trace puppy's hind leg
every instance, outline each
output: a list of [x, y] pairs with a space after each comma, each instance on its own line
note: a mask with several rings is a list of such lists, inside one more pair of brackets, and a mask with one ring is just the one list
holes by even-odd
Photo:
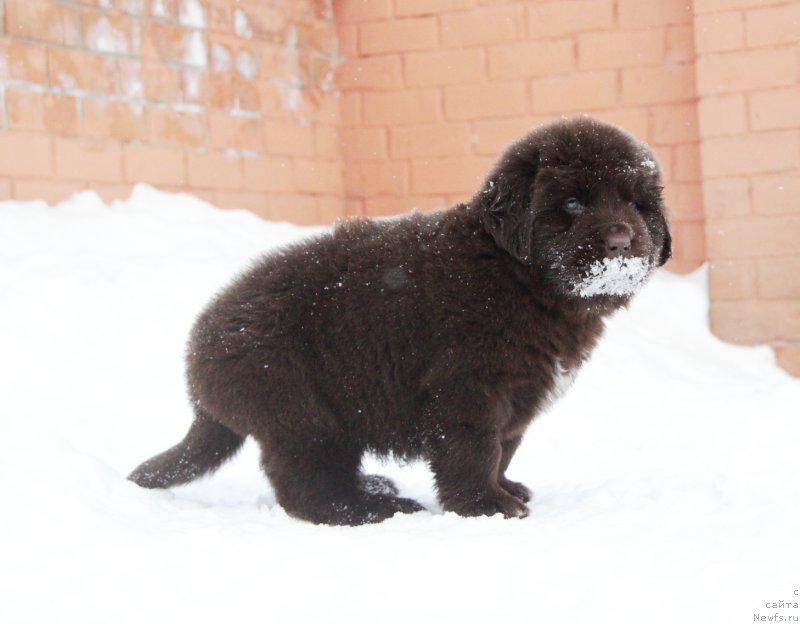
[[329, 441], [279, 442], [272, 440], [261, 441], [263, 451], [262, 464], [275, 490], [278, 502], [290, 515], [319, 524], [342, 525], [353, 526], [380, 522], [398, 513], [411, 513], [423, 510], [422, 506], [410, 499], [396, 497], [384, 480], [380, 482], [359, 473], [362, 450]]

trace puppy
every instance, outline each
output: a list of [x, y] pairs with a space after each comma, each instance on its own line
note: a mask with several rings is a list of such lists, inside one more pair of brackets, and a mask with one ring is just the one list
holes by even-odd
[[625, 303], [672, 254], [658, 167], [649, 147], [616, 127], [583, 116], [557, 121], [534, 130], [508, 147], [471, 201], [448, 210], [382, 221], [355, 219], [343, 222], [330, 233], [266, 255], [212, 301], [196, 322], [187, 347], [187, 374], [196, 419], [181, 443], [140, 465], [128, 478], [145, 488], [163, 488], [185, 483], [219, 467], [251, 435], [261, 444], [263, 466], [279, 502], [290, 515], [317, 523], [359, 525], [422, 509], [414, 500], [399, 497], [391, 480], [361, 473], [363, 452], [423, 459], [430, 465], [443, 509], [467, 516], [502, 514], [510, 519], [528, 515], [529, 489], [504, 475], [530, 421], [566, 386], [602, 335], [603, 319]]

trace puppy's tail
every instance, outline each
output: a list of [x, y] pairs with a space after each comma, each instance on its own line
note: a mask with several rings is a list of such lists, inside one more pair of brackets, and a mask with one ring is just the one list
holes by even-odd
[[214, 421], [204, 413], [198, 411], [194, 421], [184, 439], [175, 446], [144, 462], [129, 475], [128, 479], [140, 486], [148, 489], [165, 488], [187, 483], [218, 468], [241, 448], [245, 438], [225, 426]]

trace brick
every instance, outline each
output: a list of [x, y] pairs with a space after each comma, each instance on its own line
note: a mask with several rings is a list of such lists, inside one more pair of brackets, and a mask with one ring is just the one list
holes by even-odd
[[448, 12], [475, 8], [476, 0], [396, 0], [395, 4], [396, 16], [403, 17], [421, 15], [440, 15]]
[[492, 80], [498, 80], [518, 78], [528, 78], [566, 73], [575, 70], [575, 61], [572, 41], [565, 39], [559, 40], [535, 42], [493, 47], [489, 48], [489, 75]]
[[711, 330], [719, 337], [734, 343], [753, 344], [790, 339], [797, 339], [800, 335], [800, 302], [791, 302], [721, 301], [712, 303], [710, 309]]
[[116, 60], [119, 76], [119, 93], [123, 96], [128, 98], [140, 100], [144, 98], [144, 86], [142, 72], [142, 63], [137, 59], [121, 59]]
[[671, 182], [665, 186], [664, 193], [664, 197], [666, 204], [676, 219], [681, 220], [700, 220], [704, 219], [702, 185], [698, 182]]
[[315, 154], [320, 157], [332, 160], [341, 158], [341, 154], [342, 138], [341, 140], [342, 129], [338, 127], [316, 124], [313, 126], [314, 132]]
[[798, 207], [798, 197], [800, 197], [800, 178], [795, 170], [783, 173], [755, 176], [751, 177], [753, 206], [756, 213], [766, 215], [792, 214], [796, 212]]
[[339, 52], [346, 60], [358, 56], [358, 26], [355, 24], [348, 24], [338, 21], [336, 24], [337, 33], [339, 44]]
[[207, 144], [208, 137], [208, 116], [204, 113], [183, 112], [164, 108], [150, 108], [147, 114], [149, 129], [149, 137], [150, 143], [181, 147], [199, 147]]
[[752, 261], [727, 260], [712, 260], [709, 264], [708, 284], [710, 297], [712, 301], [729, 300], [741, 300], [754, 299], [756, 295], [756, 267]]
[[800, 301], [800, 262], [800, 258], [794, 257], [762, 259], [757, 262], [757, 274], [758, 298], [763, 300], [772, 299], [791, 299]]
[[796, 81], [797, 67], [797, 56], [795, 50], [788, 48], [773, 48], [702, 56], [698, 58], [696, 69], [697, 75], [697, 88], [699, 95], [743, 91], [793, 85]]
[[439, 91], [435, 89], [418, 89], [399, 92], [385, 93], [363, 93], [363, 123], [367, 125], [387, 125], [430, 122], [439, 120], [441, 115], [441, 96]]
[[583, 70], [598, 69], [615, 69], [622, 68], [659, 65], [664, 55], [665, 37], [662, 29], [649, 30], [621, 31], [590, 33], [582, 33], [578, 35], [578, 67]]
[[377, 127], [379, 128], [346, 128], [341, 134], [341, 150], [346, 161], [385, 160], [388, 156], [387, 128]]
[[664, 144], [684, 143], [697, 141], [699, 136], [696, 104], [675, 104], [667, 106], [658, 106], [651, 109], [653, 124], [653, 129], [650, 140], [655, 143]]
[[445, 113], [447, 118], [453, 120], [503, 117], [521, 115], [528, 112], [528, 101], [526, 91], [526, 84], [523, 80], [514, 82], [494, 83], [489, 89], [484, 85], [454, 86], [445, 87]]
[[617, 10], [619, 26], [623, 28], [645, 28], [668, 25], [691, 23], [693, 16], [692, 7], [689, 3], [672, 1], [652, 2], [643, 2], [639, 0], [618, 0]]
[[293, 177], [296, 189], [301, 192], [340, 194], [344, 192], [344, 186], [341, 163], [336, 162], [324, 162], [317, 160], [301, 158], [296, 158], [293, 162]]
[[694, 100], [696, 96], [695, 87], [694, 68], [689, 65], [682, 66], [635, 68], [623, 69], [622, 74], [622, 87], [621, 100], [624, 105], [641, 105]]
[[527, 117], [504, 120], [477, 121], [474, 125], [474, 134], [471, 138], [473, 143], [474, 154], [496, 156], [513, 141], [533, 129], [542, 122], [544, 118], [538, 119]]
[[26, 81], [34, 83], [47, 83], [47, 63], [45, 49], [41, 46], [5, 39], [0, 39], [0, 77]]
[[[150, 0], [146, 3], [149, 10], [147, 14], [151, 17], [168, 21], [173, 21], [177, 20], [178, 14], [176, 0]], [[213, 1], [209, 7], [209, 26], [214, 25], [214, 18], [216, 14], [215, 9], [219, 9]], [[220, 12], [228, 15], [230, 12], [226, 2], [225, 10]]]
[[9, 126], [13, 129], [32, 130], [45, 130], [49, 132], [60, 134], [75, 134], [77, 130], [77, 106], [76, 99], [70, 96], [13, 89], [9, 88], [6, 93], [6, 112]]
[[13, 184], [13, 198], [20, 201], [26, 201], [41, 200], [52, 206], [57, 204], [72, 196], [72, 195], [85, 189], [85, 183], [67, 182], [55, 180], [35, 179], [16, 179]]
[[694, 42], [694, 30], [691, 22], [684, 26], [669, 26], [666, 31], [667, 36], [666, 49], [664, 64], [668, 66], [675, 64], [694, 64], [696, 57], [696, 52]]
[[117, 142], [104, 140], [86, 139], [54, 138], [54, 147], [56, 177], [67, 180], [110, 182], [123, 182], [122, 151], [121, 145]]
[[6, 180], [0, 179], [0, 201], [4, 201], [12, 199], [12, 188], [10, 180]]
[[131, 104], [120, 102], [112, 102], [90, 98], [84, 98], [82, 104], [82, 113], [81, 129], [83, 134], [101, 137], [110, 137], [124, 140], [143, 139], [147, 137], [147, 129], [144, 106], [137, 104]]
[[673, 180], [672, 169], [673, 154], [674, 148], [672, 145], [659, 145], [650, 143], [650, 146], [656, 158], [661, 174], [662, 182], [669, 183]]
[[777, 364], [788, 373], [796, 377], [800, 377], [800, 345], [785, 345], [774, 347]]
[[708, 179], [704, 180], [703, 189], [704, 204], [706, 217], [712, 219], [745, 215], [751, 212], [750, 195], [750, 184], [746, 178], [737, 177], [733, 178]]
[[426, 124], [397, 127], [390, 130], [391, 148], [391, 156], [395, 159], [411, 159], [423, 157], [452, 156], [467, 155], [470, 147], [470, 131], [467, 123], [455, 124]]
[[740, 9], [750, 7], [763, 5], [766, 0], [695, 0], [693, 4], [695, 12], [700, 13], [718, 12], [733, 9]]
[[348, 218], [352, 216], [362, 216], [365, 214], [364, 207], [364, 200], [359, 198], [345, 198], [345, 217]]
[[558, 113], [594, 110], [611, 107], [616, 104], [618, 88], [616, 71], [577, 73], [571, 75], [533, 80], [531, 87], [531, 94], [534, 113]]
[[[607, 110], [593, 112], [593, 116], [607, 122], [618, 126], [626, 130], [635, 136], [645, 140], [649, 138], [649, 130], [648, 113], [646, 109], [638, 107], [631, 107], [627, 108], [619, 107]], [[662, 167], [665, 163], [661, 163]]]
[[700, 137], [712, 137], [739, 134], [744, 134], [747, 130], [746, 100], [743, 94], [732, 94], [731, 95], [709, 96], [701, 98], [698, 104], [698, 116]]
[[698, 143], [686, 143], [675, 146], [674, 155], [674, 180], [686, 182], [687, 181], [697, 182], [701, 180], [700, 148]]
[[796, 1], [780, 6], [769, 7], [755, 10], [748, 10], [745, 15], [747, 45], [751, 47], [786, 44], [796, 44], [800, 39], [800, 4]]
[[430, 49], [437, 47], [438, 43], [438, 32], [437, 21], [435, 17], [423, 17], [421, 18], [406, 18], [383, 22], [372, 22], [361, 24], [359, 28], [359, 49], [362, 54], [376, 54], [390, 52], [399, 52]]
[[359, 163], [348, 163], [344, 170], [344, 182], [348, 196], [363, 197], [373, 197], [379, 195], [404, 195], [408, 193], [410, 185], [409, 178], [409, 168], [406, 163], [390, 162], [383, 162], [375, 163], [361, 162]]
[[[361, 93], [348, 93], [344, 92], [339, 97], [340, 104], [339, 109], [341, 122], [344, 127], [358, 126], [362, 125], [363, 109]], [[382, 98], [371, 98], [371, 106], [370, 116], [374, 118], [377, 114], [379, 118], [383, 113], [383, 108], [387, 105], [395, 106], [392, 101], [398, 94], [394, 93], [392, 94], [387, 94]], [[434, 115], [438, 108], [438, 98], [437, 102], [434, 106]]]
[[527, 11], [527, 20], [529, 36], [533, 38], [543, 38], [569, 36], [579, 32], [598, 30], [608, 30], [613, 27], [614, 17], [614, 4], [612, 0], [572, 0], [568, 2], [557, 1], [528, 3]]
[[183, 95], [181, 70], [175, 67], [166, 65], [158, 61], [150, 60], [143, 60], [141, 72], [142, 80], [142, 86], [144, 97], [149, 100], [159, 102], [180, 102]]
[[744, 48], [744, 21], [741, 12], [732, 12], [730, 13], [718, 13], [707, 15], [697, 15], [695, 21], [695, 45], [697, 52], [701, 54], [733, 50], [739, 50]]
[[485, 68], [486, 63], [483, 50], [477, 49], [460, 49], [443, 51], [411, 53], [405, 55], [405, 76], [406, 84], [411, 87], [422, 87], [442, 85], [482, 82], [485, 78], [486, 73]]
[[255, 214], [262, 218], [268, 218], [269, 214], [269, 196], [263, 193], [236, 191], [216, 191], [214, 194], [214, 202], [216, 206], [225, 209], [231, 209], [246, 210]]
[[61, 5], [45, 0], [5, 0], [5, 32], [15, 37], [20, 37], [68, 46], [75, 46], [79, 44], [80, 38], [78, 11], [71, 7]]
[[131, 54], [138, 53], [141, 36], [138, 22], [134, 23], [132, 19], [122, 15], [108, 12], [91, 12], [85, 11], [81, 16], [81, 29], [83, 33], [83, 43], [87, 49], [97, 52], [117, 54]]
[[16, 177], [35, 177], [39, 178], [53, 174], [54, 170], [53, 150], [50, 137], [46, 135], [13, 131], [0, 132], [0, 172], [7, 176]]
[[671, 225], [671, 230], [673, 238], [672, 245], [675, 259], [691, 265], [696, 262], [697, 265], [706, 259], [705, 229], [703, 221], [684, 221], [676, 220]]
[[268, 153], [278, 155], [303, 155], [310, 156], [315, 153], [314, 132], [312, 126], [303, 126], [296, 122], [267, 121], [263, 122], [263, 132], [265, 148]]
[[491, 164], [491, 159], [473, 156], [466, 157], [420, 160], [413, 161], [411, 165], [411, 191], [420, 194], [447, 193], [458, 193], [471, 194], [479, 185], [485, 176]]
[[199, 30], [189, 30], [176, 26], [154, 22], [150, 22], [143, 25], [141, 50], [143, 57], [176, 63], [180, 63], [192, 66], [203, 67], [207, 66], [207, 42], [204, 32]]
[[211, 111], [208, 115], [210, 135], [210, 144], [212, 148], [225, 149], [230, 148], [255, 152], [263, 150], [262, 133], [262, 120], [232, 115], [222, 111]]
[[488, 9], [481, 9], [459, 13], [448, 13], [440, 15], [441, 25], [441, 38], [443, 47], [455, 47], [482, 46], [512, 42], [521, 40], [525, 37], [524, 27], [523, 10], [521, 6], [507, 6]]
[[380, 56], [356, 58], [344, 62], [336, 71], [337, 79], [336, 83], [340, 89], [378, 90], [397, 89], [403, 86], [403, 73], [401, 57], [397, 55], [382, 55]]
[[192, 187], [222, 189], [242, 189], [243, 177], [243, 170], [242, 159], [217, 151], [205, 151], [203, 152], [189, 152], [187, 164], [188, 184]]
[[86, 186], [97, 194], [104, 203], [110, 204], [116, 201], [123, 201], [128, 199], [132, 192], [133, 187], [129, 184], [122, 184], [104, 183], [92, 182]]
[[797, 242], [800, 238], [800, 216], [788, 215], [769, 218], [750, 216], [728, 219], [719, 219], [709, 223], [707, 236], [709, 256], [713, 258], [761, 258], [771, 256], [792, 256], [797, 254]]
[[709, 138], [702, 143], [701, 151], [704, 176], [713, 177], [786, 170], [800, 167], [800, 143], [796, 132], [788, 131], [774, 131], [744, 136]]
[[112, 94], [116, 92], [116, 76], [117, 68], [113, 58], [73, 50], [50, 48], [47, 51], [49, 81], [50, 85], [62, 87], [68, 89], [79, 89], [92, 92]]
[[337, 196], [322, 196], [317, 198], [317, 216], [321, 224], [326, 225], [331, 225], [337, 220], [343, 218], [345, 214], [345, 202], [344, 198]]
[[245, 188], [256, 191], [275, 192], [289, 192], [294, 190], [294, 182], [292, 164], [290, 160], [286, 158], [264, 157], [244, 160], [244, 184]]
[[290, 222], [299, 225], [315, 225], [319, 223], [318, 208], [318, 204], [316, 198], [310, 195], [293, 194], [271, 194], [269, 198], [268, 207], [268, 215], [270, 220]]
[[393, 17], [393, 5], [392, 0], [337, 0], [334, 9], [335, 19], [344, 23], [360, 22], [365, 21], [387, 19]]
[[124, 179], [132, 184], [140, 182], [156, 185], [185, 185], [187, 181], [186, 158], [183, 150], [157, 147], [143, 144], [128, 144], [123, 149], [123, 159]]
[[765, 92], [758, 92], [749, 95], [750, 127], [755, 130], [764, 130], [786, 128], [800, 128], [800, 85], [791, 88]]

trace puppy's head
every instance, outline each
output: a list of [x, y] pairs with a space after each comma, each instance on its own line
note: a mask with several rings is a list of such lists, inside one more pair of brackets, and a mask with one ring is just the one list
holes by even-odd
[[472, 201], [472, 206], [481, 211], [484, 226], [498, 245], [520, 262], [540, 271], [563, 294], [584, 298], [603, 297], [622, 301], [638, 290], [655, 267], [663, 265], [671, 255], [671, 239], [665, 216], [659, 168], [651, 151], [645, 144], [618, 128], [585, 116], [561, 120], [538, 128], [511, 145], [502, 156]]

